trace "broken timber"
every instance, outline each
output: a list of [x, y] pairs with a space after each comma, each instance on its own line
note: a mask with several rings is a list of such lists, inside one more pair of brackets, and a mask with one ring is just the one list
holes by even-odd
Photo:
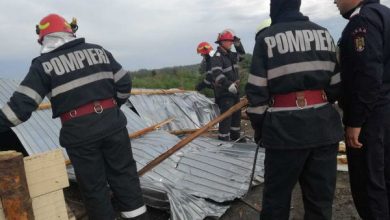
[[133, 133], [128, 136], [131, 138], [136, 138], [143, 135], [147, 133], [155, 130], [161, 127], [166, 124], [170, 123], [170, 122], [175, 119], [174, 118], [171, 118], [167, 119], [159, 123], [143, 129]]
[[0, 153], [0, 196], [6, 220], [33, 220], [34, 218], [32, 203], [29, 192], [27, 184], [26, 175], [24, 167], [23, 156], [22, 154], [14, 151], [6, 151]]
[[[179, 89], [175, 89], [163, 90], [164, 89], [158, 90], [139, 89], [135, 89], [130, 92], [131, 95], [163, 95], [172, 94], [190, 92], [188, 91]], [[51, 107], [51, 103], [43, 103], [38, 106], [37, 110], [41, 110], [50, 109]]]
[[[171, 134], [176, 135], [185, 135], [194, 133], [200, 129], [184, 129], [182, 130], [178, 130], [170, 131]], [[211, 128], [213, 129], [209, 129], [208, 131], [217, 131], [217, 129]]]
[[249, 101], [245, 98], [240, 101], [240, 102], [233, 106], [227, 111], [210, 122], [191, 135], [185, 138], [180, 141], [174, 146], [150, 162], [138, 172], [139, 176], [141, 176], [152, 169], [163, 161], [182, 148], [190, 142], [202, 134], [207, 131], [216, 124], [233, 114], [235, 112], [241, 110], [241, 108], [247, 105]]

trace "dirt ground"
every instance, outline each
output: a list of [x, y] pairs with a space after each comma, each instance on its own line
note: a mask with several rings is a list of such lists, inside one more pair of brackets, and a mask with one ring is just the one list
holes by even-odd
[[[337, 181], [333, 207], [333, 220], [351, 220], [360, 219], [354, 206], [350, 190], [348, 172], [337, 172]], [[255, 209], [261, 209], [261, 202], [263, 186], [260, 183], [260, 185], [253, 187], [244, 200], [244, 201], [238, 199], [232, 202], [231, 206], [227, 211], [219, 220], [259, 220], [259, 213]], [[71, 211], [78, 220], [85, 220], [89, 219], [85, 215], [85, 210], [80, 197], [77, 185], [73, 183], [71, 186], [64, 190], [66, 201]], [[291, 205], [290, 220], [298, 220], [303, 219], [304, 214], [303, 207], [302, 198], [299, 186], [297, 185], [294, 190]], [[149, 208], [149, 212], [151, 216], [150, 220], [168, 220], [170, 215], [166, 212]], [[243, 121], [242, 125], [244, 134], [249, 137], [253, 137], [253, 132], [248, 121]], [[211, 220], [213, 218], [207, 218], [207, 220]]]
[[[346, 172], [338, 172], [337, 177], [337, 182], [334, 202], [333, 205], [333, 220], [354, 220], [360, 219], [357, 213], [353, 203], [350, 191], [348, 173]], [[259, 213], [241, 200], [232, 201], [231, 207], [227, 211], [219, 220], [259, 220]], [[77, 220], [87, 220], [84, 208], [78, 194], [77, 184], [71, 184], [71, 187], [65, 189], [65, 193], [66, 201]], [[304, 215], [302, 199], [299, 186], [296, 186], [293, 193], [291, 206], [292, 205], [290, 216], [290, 220], [302, 220]], [[259, 185], [254, 187], [248, 194], [244, 200], [258, 209], [261, 207], [261, 202], [263, 186]], [[148, 209], [151, 215], [151, 220], [169, 220], [169, 213], [155, 209]]]
[[[349, 180], [347, 172], [338, 172], [336, 189], [334, 202], [333, 205], [333, 220], [351, 220], [360, 219], [354, 206], [351, 195], [349, 187]], [[259, 220], [259, 213], [241, 201], [237, 199], [232, 205], [224, 215], [219, 220]], [[292, 199], [290, 216], [290, 220], [299, 220], [303, 219], [304, 213], [303, 208], [302, 197], [300, 191], [299, 186], [296, 186], [293, 193]], [[261, 202], [263, 186], [260, 185], [253, 188], [245, 200], [259, 209], [261, 206]]]

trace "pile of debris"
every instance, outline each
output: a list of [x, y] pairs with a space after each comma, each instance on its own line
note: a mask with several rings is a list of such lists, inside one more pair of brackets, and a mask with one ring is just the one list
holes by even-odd
[[[195, 135], [191, 141], [178, 151], [146, 173], [140, 178], [145, 200], [149, 206], [161, 209], [170, 210], [172, 220], [184, 220], [203, 219], [208, 216], [220, 216], [229, 208], [228, 202], [241, 197], [247, 192], [250, 180], [256, 147], [254, 143], [240, 144], [219, 141], [205, 137], [199, 137]], [[128, 103], [121, 108], [128, 120], [127, 126], [130, 134], [134, 157], [137, 163], [138, 170], [141, 171], [152, 161], [183, 140], [169, 132], [176, 134], [182, 131], [196, 132], [200, 129], [208, 130], [213, 128], [207, 126], [209, 122], [214, 120], [219, 114], [217, 106], [213, 102], [197, 92], [178, 90], [133, 90]], [[13, 129], [20, 142], [29, 155], [37, 154], [60, 148], [58, 140], [60, 125], [60, 121], [51, 119], [51, 113], [49, 101], [45, 100], [39, 109], [33, 113], [31, 119]], [[0, 107], [4, 104], [16, 88], [19, 82], [10, 80], [0, 79], [0, 86], [5, 89], [0, 90]], [[257, 160], [256, 175], [263, 176], [263, 167], [264, 153], [260, 152]], [[72, 168], [70, 164], [67, 168], [69, 177], [72, 181], [76, 181]], [[62, 149], [65, 159], [68, 160], [65, 150]]]

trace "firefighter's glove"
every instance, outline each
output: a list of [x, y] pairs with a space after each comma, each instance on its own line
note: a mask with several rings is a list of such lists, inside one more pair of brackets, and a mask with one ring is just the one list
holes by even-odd
[[241, 45], [241, 41], [240, 38], [239, 38], [235, 36], [234, 37], [233, 42], [235, 47], [237, 47]]
[[238, 92], [236, 83], [233, 83], [229, 86], [228, 91], [234, 94], [237, 94]]

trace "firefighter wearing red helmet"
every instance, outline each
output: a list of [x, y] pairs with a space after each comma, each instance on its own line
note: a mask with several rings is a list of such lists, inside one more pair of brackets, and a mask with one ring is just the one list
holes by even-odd
[[211, 69], [211, 57], [213, 53], [213, 47], [207, 42], [202, 42], [198, 44], [197, 49], [197, 53], [201, 55], [203, 59], [202, 60], [200, 66], [199, 73], [203, 75], [203, 80], [196, 85], [195, 90], [200, 91], [206, 88], [213, 89]]
[[113, 220], [117, 217], [110, 200], [110, 189], [112, 190], [114, 199], [118, 202], [118, 209], [122, 218], [142, 220], [147, 218], [135, 162], [132, 156], [131, 146], [126, 126], [127, 119], [119, 107], [129, 99], [131, 87], [131, 77], [114, 58], [112, 54], [99, 45], [86, 43], [84, 38], [76, 38], [77, 24], [75, 18], [70, 24], [61, 16], [52, 13], [42, 19], [36, 27], [36, 31], [39, 36], [38, 42], [42, 45], [41, 55], [33, 59], [29, 72], [21, 83], [8, 102], [0, 111], [0, 132], [6, 131], [15, 126], [29, 119], [32, 113], [47, 95], [50, 100], [52, 108], [53, 118], [60, 118], [62, 125], [60, 133], [60, 143], [66, 150], [72, 163], [84, 200], [89, 219]]
[[[216, 43], [219, 44], [216, 52], [212, 58], [211, 61], [212, 74], [214, 82], [214, 87], [216, 102], [220, 109], [221, 114], [228, 110], [232, 106], [239, 102], [239, 85], [240, 79], [238, 62], [243, 60], [245, 51], [239, 38], [235, 36], [232, 30], [225, 30], [219, 34]], [[228, 141], [230, 140], [235, 141], [240, 139], [240, 128], [241, 112], [239, 111], [219, 123], [219, 133], [218, 138], [221, 140]], [[236, 52], [231, 51], [232, 45], [234, 45]]]
[[62, 17], [56, 14], [49, 14], [49, 15], [43, 18], [37, 26], [36, 24], [36, 31], [39, 36], [38, 42], [41, 44], [43, 40], [44, 37], [49, 34], [58, 32], [74, 34], [77, 29], [75, 28], [77, 24], [75, 19], [73, 19], [72, 25], [69, 23]]

